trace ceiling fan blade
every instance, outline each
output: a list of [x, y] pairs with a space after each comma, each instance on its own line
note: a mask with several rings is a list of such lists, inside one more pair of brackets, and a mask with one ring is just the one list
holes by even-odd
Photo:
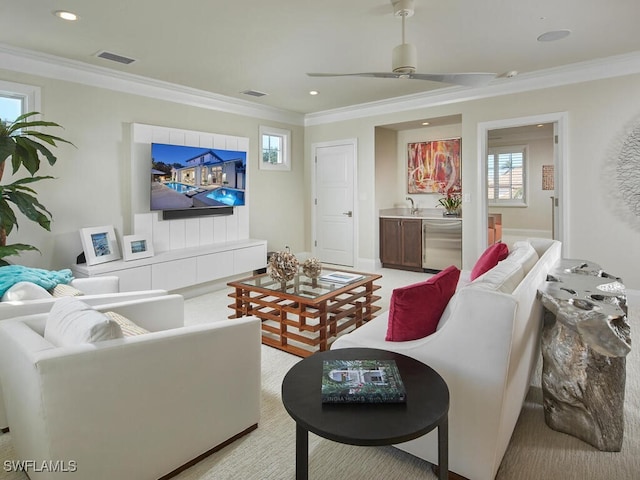
[[398, 78], [400, 74], [396, 74], [391, 72], [365, 72], [361, 73], [307, 73], [308, 76], [313, 77], [338, 77], [351, 76], [364, 77], [387, 78]]
[[400, 73], [388, 72], [363, 72], [359, 73], [306, 73], [311, 77], [343, 77], [348, 76], [378, 78], [395, 78], [402, 79], [425, 80], [429, 81], [476, 87], [485, 85], [497, 76], [492, 73], [465, 73], [443, 74]]
[[474, 87], [483, 86], [487, 84], [497, 76], [493, 73], [460, 73], [438, 74], [428, 74], [414, 73], [408, 75], [408, 78], [419, 80], [425, 80]]

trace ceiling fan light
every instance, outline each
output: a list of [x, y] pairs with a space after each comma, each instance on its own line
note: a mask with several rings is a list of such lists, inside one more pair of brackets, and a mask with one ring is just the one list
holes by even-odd
[[393, 48], [392, 59], [392, 70], [394, 73], [405, 74], [410, 74], [416, 72], [417, 58], [417, 52], [416, 47], [412, 44], [404, 43]]

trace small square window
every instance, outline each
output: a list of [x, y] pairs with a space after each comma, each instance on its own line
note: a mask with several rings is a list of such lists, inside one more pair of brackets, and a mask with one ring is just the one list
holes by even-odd
[[260, 126], [260, 169], [267, 170], [291, 170], [290, 151], [290, 131], [272, 127]]

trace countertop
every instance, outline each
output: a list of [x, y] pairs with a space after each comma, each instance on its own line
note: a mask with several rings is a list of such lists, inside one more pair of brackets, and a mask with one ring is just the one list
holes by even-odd
[[425, 220], [431, 220], [435, 219], [453, 221], [462, 221], [462, 217], [457, 217], [443, 216], [444, 209], [434, 208], [421, 208], [417, 209], [417, 212], [412, 214], [410, 208], [391, 208], [387, 209], [381, 209], [379, 212], [379, 218], [412, 218]]

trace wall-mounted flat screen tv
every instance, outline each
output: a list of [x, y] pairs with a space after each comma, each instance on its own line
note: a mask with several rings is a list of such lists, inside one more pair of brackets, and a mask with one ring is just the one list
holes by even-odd
[[[151, 183], [150, 210], [173, 211], [182, 211], [187, 216], [203, 215], [221, 213], [232, 213], [232, 207], [246, 205], [246, 152], [208, 148], [152, 143], [151, 148]], [[176, 218], [175, 214], [169, 218]]]

